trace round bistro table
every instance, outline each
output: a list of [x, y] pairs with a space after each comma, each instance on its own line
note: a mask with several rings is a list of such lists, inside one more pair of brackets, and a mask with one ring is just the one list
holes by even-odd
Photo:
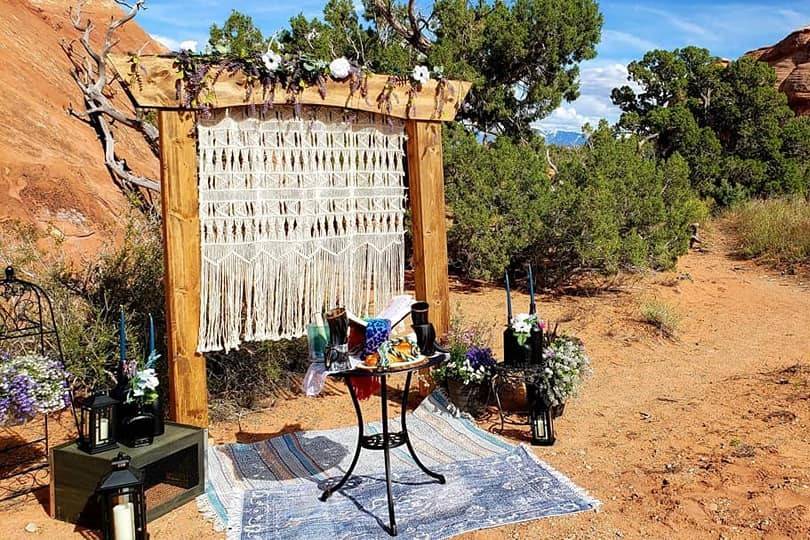
[[[444, 360], [446, 354], [438, 353], [426, 362], [413, 366], [374, 371], [355, 369], [330, 374], [331, 377], [343, 379], [347, 386], [354, 406], [358, 424], [358, 439], [353, 459], [347, 471], [338, 483], [322, 492], [319, 499], [324, 502], [347, 482], [358, 462], [362, 449], [383, 450], [387, 494], [389, 521], [388, 533], [395, 537], [397, 533], [391, 483], [390, 449], [405, 445], [417, 466], [426, 474], [442, 484], [446, 482], [445, 477], [428, 469], [418, 457], [409, 438], [406, 421], [406, 414], [411, 380], [414, 371], [435, 367]], [[381, 388], [380, 392], [382, 420], [382, 433], [365, 435], [362, 413], [356, 393], [350, 381], [350, 377], [375, 377], [380, 377]], [[401, 431], [392, 433], [388, 427], [387, 376], [406, 373], [406, 381], [402, 396]]]

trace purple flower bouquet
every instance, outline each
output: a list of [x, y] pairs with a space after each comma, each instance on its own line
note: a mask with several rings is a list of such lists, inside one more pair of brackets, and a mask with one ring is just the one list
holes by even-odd
[[0, 353], [0, 426], [18, 425], [27, 422], [40, 413], [53, 413], [70, 405], [70, 397], [66, 380], [67, 373], [61, 363], [40, 355], [11, 356], [6, 353]]

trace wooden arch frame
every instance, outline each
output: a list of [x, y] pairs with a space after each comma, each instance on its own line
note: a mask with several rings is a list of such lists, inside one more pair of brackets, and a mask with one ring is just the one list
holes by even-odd
[[[130, 56], [117, 55], [109, 57], [135, 107], [157, 110], [160, 140], [161, 194], [163, 222], [170, 417], [177, 422], [204, 427], [208, 425], [208, 401], [205, 358], [197, 351], [200, 305], [200, 229], [197, 178], [196, 111], [183, 108], [176, 95], [175, 84], [177, 77], [171, 56], [148, 56], [139, 58], [139, 70], [136, 80], [130, 81], [132, 66]], [[368, 75], [368, 98], [350, 92], [349, 83], [329, 80], [324, 98], [316, 88], [306, 88], [297, 96], [301, 106], [322, 106], [381, 113], [377, 98], [383, 92], [390, 92], [388, 115], [406, 120], [409, 195], [412, 223], [416, 296], [431, 302], [431, 319], [440, 334], [449, 326], [449, 293], [442, 151], [441, 122], [452, 120], [471, 83], [446, 80], [446, 92], [439, 92], [437, 81], [429, 81], [411, 101], [406, 86], [388, 87], [389, 77], [384, 75]], [[256, 91], [250, 101], [246, 101], [246, 79], [242, 73], [224, 73], [213, 86], [214, 108], [222, 108], [262, 103], [261, 92]], [[287, 104], [287, 96], [278, 91], [273, 104]]]

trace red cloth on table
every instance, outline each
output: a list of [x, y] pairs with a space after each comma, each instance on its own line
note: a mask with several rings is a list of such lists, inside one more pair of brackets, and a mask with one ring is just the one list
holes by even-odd
[[362, 377], [350, 377], [349, 381], [353, 388], [356, 396], [358, 400], [365, 400], [380, 390], [380, 381], [379, 377], [360, 376]]

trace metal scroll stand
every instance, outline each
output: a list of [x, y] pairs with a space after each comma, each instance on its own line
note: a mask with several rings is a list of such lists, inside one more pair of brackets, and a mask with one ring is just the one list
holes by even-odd
[[[63, 363], [63, 355], [50, 300], [45, 292], [37, 285], [17, 278], [13, 269], [10, 265], [5, 270], [5, 276], [0, 281], [0, 350], [13, 354], [26, 354], [37, 353], [45, 356], [48, 350], [59, 359]], [[43, 415], [42, 429], [36, 438], [0, 447], [0, 501], [10, 500], [30, 493], [48, 484], [48, 460], [49, 444], [48, 415]], [[0, 427], [0, 440], [10, 435], [12, 439], [17, 435], [6, 427]]]

